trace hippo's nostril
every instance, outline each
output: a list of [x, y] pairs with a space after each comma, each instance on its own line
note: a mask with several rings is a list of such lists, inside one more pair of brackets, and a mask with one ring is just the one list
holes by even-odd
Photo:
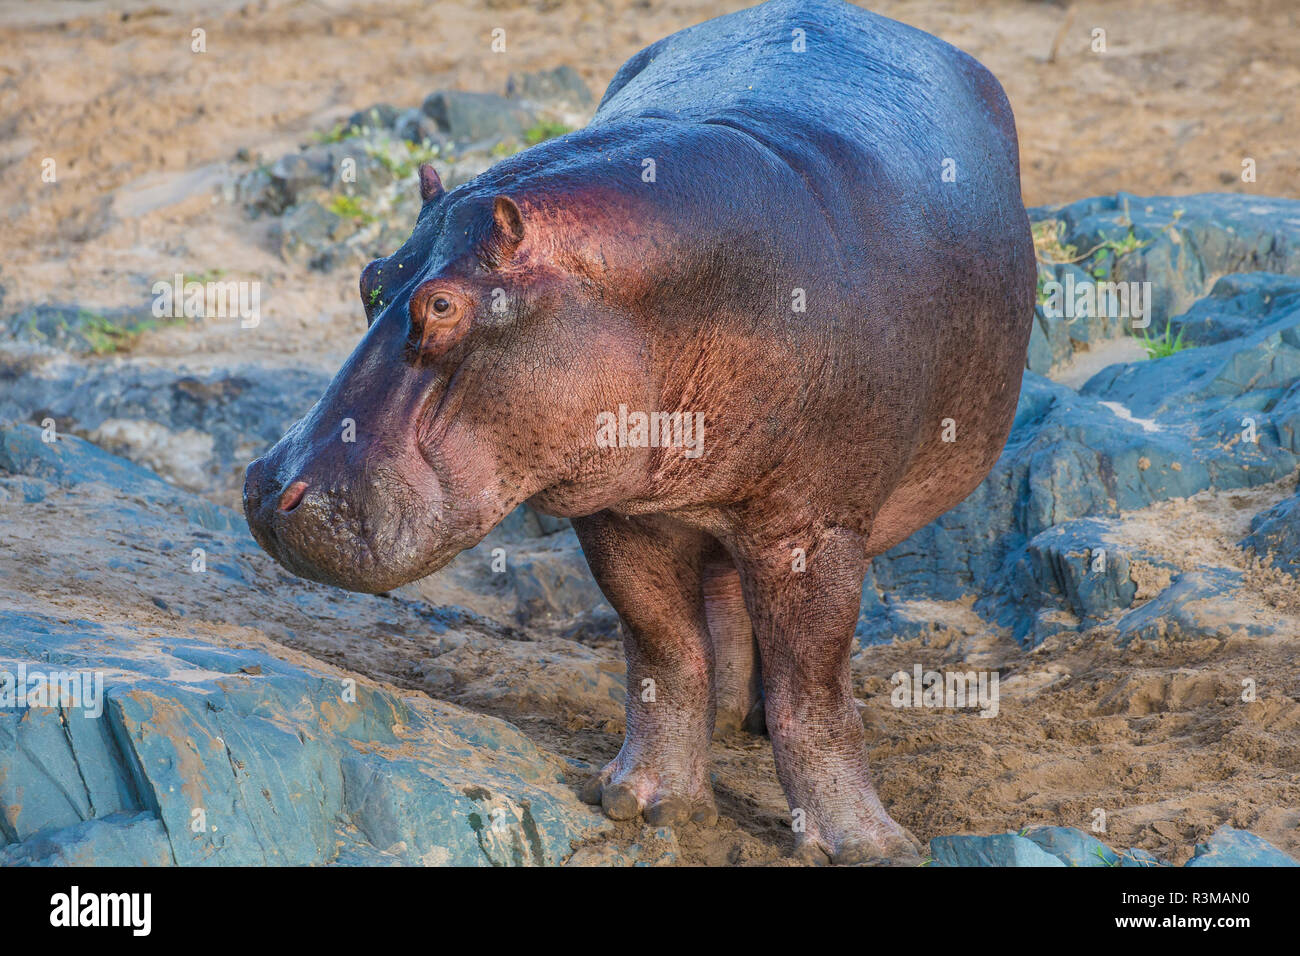
[[291, 512], [300, 502], [308, 486], [307, 481], [297, 481], [288, 486], [281, 496], [278, 507], [281, 512]]

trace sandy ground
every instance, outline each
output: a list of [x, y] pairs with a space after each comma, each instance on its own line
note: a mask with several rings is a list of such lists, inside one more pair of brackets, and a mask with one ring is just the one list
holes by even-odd
[[[863, 650], [853, 659], [854, 690], [861, 699], [873, 772], [883, 801], [896, 818], [924, 840], [944, 834], [1006, 832], [1037, 824], [1091, 827], [1100, 808], [1106, 814], [1103, 841], [1121, 850], [1135, 845], [1180, 864], [1223, 822], [1251, 830], [1300, 857], [1300, 686], [1296, 686], [1295, 647], [1300, 638], [1300, 596], [1294, 580], [1252, 565], [1231, 543], [1242, 536], [1252, 515], [1291, 492], [1295, 478], [1245, 491], [1165, 502], [1132, 514], [1124, 529], [1150, 554], [1184, 568], [1213, 563], [1242, 570], [1250, 584], [1232, 612], [1237, 621], [1283, 622], [1272, 638], [1249, 638], [1226, 628], [1216, 640], [1158, 642], [1117, 650], [1111, 629], [1052, 639], [1028, 653], [959, 602], [924, 607], [934, 627], [926, 637]], [[133, 625], [139, 633], [178, 631], [220, 645], [257, 647], [296, 664], [308, 657], [404, 691], [432, 696], [513, 722], [545, 752], [564, 759], [575, 794], [587, 773], [615, 755], [621, 740], [621, 649], [613, 639], [577, 642], [537, 631], [505, 640], [499, 630], [466, 619], [435, 637], [406, 614], [369, 608], [375, 599], [287, 579], [267, 556], [255, 551], [247, 565], [256, 587], [178, 570], [177, 553], [143, 547], [132, 509], [119, 507], [120, 493], [90, 485], [52, 491], [43, 502], [0, 501], [0, 605], [56, 617]], [[794, 842], [768, 739], [740, 732], [713, 743], [714, 785], [721, 817], [712, 829], [688, 823], [677, 834], [681, 863], [714, 865], [783, 864]], [[1001, 682], [998, 714], [985, 719], [975, 710], [895, 708], [890, 699], [892, 674], [919, 666], [926, 670], [997, 670]], [[579, 850], [589, 862], [647, 840], [639, 824], [624, 823]], [[289, 588], [304, 588], [322, 596], [313, 615], [304, 615]], [[1255, 700], [1241, 699], [1245, 680], [1254, 682]], [[186, 540], [184, 518], [167, 537]]]
[[[263, 323], [252, 335], [221, 325], [168, 328], [144, 336], [135, 356], [199, 369], [247, 360], [335, 369], [364, 328], [352, 273], [321, 274], [284, 263], [271, 249], [266, 227], [214, 196], [237, 149], [273, 159], [349, 113], [381, 99], [407, 107], [442, 85], [499, 92], [509, 72], [570, 63], [598, 94], [624, 59], [658, 37], [744, 3], [492, 0], [488, 3], [322, 0], [194, 3], [0, 1], [0, 201], [6, 210], [0, 257], [3, 315], [31, 302], [113, 307], [146, 301], [148, 286], [175, 273], [215, 270], [264, 283]], [[928, 639], [866, 650], [854, 661], [879, 789], [889, 809], [919, 836], [1012, 830], [1038, 822], [1089, 828], [1096, 808], [1106, 810], [1110, 845], [1137, 845], [1179, 862], [1222, 821], [1249, 828], [1293, 854], [1300, 854], [1300, 714], [1292, 643], [1235, 637], [1118, 651], [1104, 631], [1027, 653], [958, 604], [932, 609], [940, 625]], [[1300, 196], [1300, 14], [1290, 0], [1078, 3], [1073, 7], [1021, 0], [882, 2], [873, 8], [937, 34], [979, 57], [1004, 82], [1019, 121], [1026, 202], [1033, 205], [1125, 190], [1146, 194], [1233, 191]], [[767, 740], [740, 735], [714, 746], [721, 821], [714, 830], [685, 827], [680, 840], [689, 863], [777, 862], [792, 843]], [[1251, 613], [1273, 618], [1296, 613], [1294, 584], [1244, 564], [1234, 547], [1251, 515], [1295, 486], [1158, 505], [1132, 527], [1146, 550], [1188, 561], [1200, 550], [1249, 572]], [[622, 722], [551, 696], [493, 696], [471, 683], [448, 696], [513, 721], [549, 751], [596, 764], [617, 752]], [[889, 706], [888, 675], [919, 663], [927, 668], [968, 663], [1002, 671], [1002, 714], [989, 721], [968, 712], [901, 710]], [[370, 650], [322, 630], [294, 648], [406, 688], [424, 691], [411, 641]], [[618, 672], [622, 655], [613, 643], [584, 648], [597, 666]], [[28, 562], [15, 559], [4, 569], [10, 586], [23, 591]], [[494, 27], [507, 29], [507, 53], [488, 52]], [[1242, 158], [1256, 160], [1258, 182], [1240, 181]], [[1240, 701], [1241, 680], [1258, 682], [1258, 701]], [[1106, 53], [1089, 49], [1094, 27], [1106, 30]], [[206, 30], [207, 53], [189, 49], [195, 28]], [[45, 158], [56, 162], [57, 183], [40, 178]], [[109, 613], [150, 614], [130, 601]], [[633, 840], [635, 829], [623, 824], [613, 840]]]

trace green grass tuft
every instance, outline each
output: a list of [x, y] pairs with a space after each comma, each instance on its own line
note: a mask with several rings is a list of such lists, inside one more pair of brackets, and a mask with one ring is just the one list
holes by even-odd
[[1185, 329], [1180, 329], [1176, 338], [1171, 338], [1172, 330], [1171, 323], [1167, 321], [1163, 335], [1155, 337], [1151, 337], [1147, 328], [1142, 330], [1141, 344], [1146, 351], [1149, 359], [1165, 358], [1191, 347], [1183, 341]]

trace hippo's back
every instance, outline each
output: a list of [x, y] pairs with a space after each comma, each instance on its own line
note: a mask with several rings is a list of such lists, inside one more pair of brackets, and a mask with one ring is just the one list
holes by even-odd
[[808, 165], [805, 149], [809, 146], [909, 184], [940, 181], [944, 159], [951, 160], [959, 181], [1019, 197], [1018, 153], [1011, 110], [997, 80], [970, 56], [933, 36], [839, 0], [775, 0], [708, 21], [662, 39], [631, 58], [611, 81], [592, 125], [640, 117], [729, 125], [754, 135], [797, 167]]

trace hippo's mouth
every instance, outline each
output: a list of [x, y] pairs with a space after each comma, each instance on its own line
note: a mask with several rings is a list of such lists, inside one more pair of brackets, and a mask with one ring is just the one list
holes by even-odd
[[[337, 486], [320, 477], [296, 481], [282, 494], [260, 494], [250, 479], [245, 492], [245, 510], [253, 536], [264, 550], [289, 571], [300, 577], [354, 591], [379, 594], [413, 581], [445, 565], [457, 551], [445, 551], [441, 531], [442, 483], [421, 457], [412, 455], [410, 468], [419, 471], [418, 477], [389, 468], [367, 470], [356, 488]], [[285, 496], [298, 498], [285, 508]]]

